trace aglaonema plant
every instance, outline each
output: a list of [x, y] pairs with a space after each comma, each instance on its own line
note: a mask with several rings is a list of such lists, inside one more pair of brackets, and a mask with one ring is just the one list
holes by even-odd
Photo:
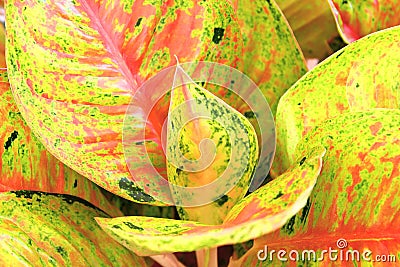
[[[121, 144], [124, 111], [132, 95], [144, 81], [162, 69], [175, 63], [172, 56], [176, 55], [182, 61], [206, 60], [231, 65], [248, 74], [258, 85], [271, 104], [272, 110], [276, 109], [277, 101], [286, 88], [305, 72], [304, 60], [284, 19], [276, 5], [272, 3], [255, 2], [247, 9], [242, 1], [231, 4], [222, 2], [147, 3], [139, 1], [124, 4], [117, 1], [111, 5], [83, 2], [64, 2], [60, 4], [49, 2], [11, 2], [6, 2], [8, 75], [16, 102], [25, 120], [48, 150], [67, 165], [111, 192], [137, 202], [164, 205], [135, 184], [125, 164]], [[206, 85], [207, 89], [221, 97], [220, 104], [226, 106], [229, 113], [236, 113], [250, 131], [254, 131], [245, 117], [221, 101], [223, 100], [246, 115], [248, 110], [241, 100], [230, 95], [219, 88]], [[202, 249], [235, 242], [225, 237], [217, 244], [207, 243], [184, 249], [165, 250], [146, 248], [148, 242], [134, 251], [142, 255], [156, 255], [170, 252]], [[214, 222], [221, 224], [236, 202], [244, 196], [249, 181], [244, 181], [237, 193], [228, 196], [227, 205], [214, 209], [217, 213], [224, 209]], [[167, 117], [169, 101], [160, 101], [156, 114], [149, 123], [151, 131], [161, 135], [157, 123]], [[149, 151], [154, 161], [163, 162], [160, 168], [166, 170], [165, 156], [162, 149], [157, 149], [158, 141], [151, 137], [138, 150], [156, 145]], [[305, 170], [311, 180], [305, 180], [305, 188], [309, 188], [319, 171], [321, 151], [317, 151], [311, 161], [309, 170]], [[169, 32], [174, 32], [177, 37], [186, 35], [188, 22], [191, 24], [189, 41], [183, 47], [180, 38], [170, 38]], [[286, 220], [287, 213], [281, 214], [282, 210], [277, 210], [276, 215], [280, 219], [267, 230], [275, 229]], [[252, 143], [252, 161], [256, 161], [258, 154], [255, 133], [251, 133]], [[303, 198], [293, 195], [294, 206], [288, 213], [293, 214], [304, 202]], [[138, 168], [133, 174], [146, 177], [146, 172]], [[189, 216], [190, 219], [204, 221], [206, 214], [197, 217]], [[168, 222], [155, 220], [154, 225], [167, 226]], [[247, 179], [251, 178], [253, 164], [248, 167]], [[260, 35], [267, 28], [271, 28], [271, 34]], [[125, 218], [125, 225], [136, 225]], [[258, 42], [259, 36], [264, 36], [263, 42]], [[175, 259], [163, 257], [164, 262]], [[233, 224], [224, 224], [221, 229]], [[266, 232], [259, 228], [259, 234]], [[274, 43], [280, 44], [278, 50]], [[30, 16], [33, 12], [39, 16]], [[207, 99], [215, 97], [210, 94]], [[184, 221], [177, 221], [178, 225]]]
[[[8, 68], [11, 85], [22, 114], [27, 122], [49, 151], [72, 168], [111, 192], [137, 202], [162, 205], [132, 182], [132, 175], [125, 164], [122, 146], [122, 128], [126, 108], [133, 94], [143, 82], [164, 68], [175, 64], [175, 54], [181, 62], [203, 60], [226, 64], [241, 70], [256, 82], [269, 101], [273, 112], [277, 105], [277, 100], [284, 91], [306, 71], [301, 54], [277, 6], [260, 1], [250, 5], [251, 9], [240, 8], [242, 1], [237, 2], [238, 15], [229, 3], [208, 1], [204, 2], [191, 1], [179, 3], [152, 3], [137, 1], [126, 4], [117, 2], [109, 5], [88, 2], [84, 4], [66, 2], [62, 5], [50, 2], [22, 2], [6, 2]], [[156, 135], [145, 142], [151, 156], [161, 162], [165, 161], [160, 144], [160, 123], [168, 114], [168, 101], [161, 101], [157, 109], [157, 115], [151, 116], [147, 128]], [[237, 98], [223, 93], [216, 87], [214, 92], [235, 109], [243, 105]], [[265, 28], [271, 28], [271, 33], [265, 36], [264, 42], [258, 42], [254, 34], [263, 32]], [[183, 47], [181, 38], [187, 35], [188, 24], [192, 24], [188, 40]], [[269, 13], [256, 13], [259, 8], [269, 10]], [[174, 38], [170, 38], [168, 32], [174, 32]], [[134, 174], [146, 176], [146, 172]], [[164, 162], [159, 168], [166, 169]], [[53, 111], [47, 112], [49, 105]], [[33, 12], [38, 16], [29, 16]], [[279, 49], [274, 47], [279, 43]]]
[[[384, 230], [387, 235], [393, 235], [394, 218], [386, 215], [390, 207], [396, 204], [396, 194], [393, 190], [398, 174], [397, 111], [389, 108], [398, 108], [399, 38], [398, 27], [374, 34], [350, 45], [329, 58], [303, 77], [285, 93], [288, 88], [306, 72], [305, 61], [288, 24], [274, 1], [112, 1], [105, 3], [93, 1], [13, 1], [6, 1], [6, 54], [7, 70], [2, 71], [2, 119], [7, 122], [1, 126], [0, 138], [3, 142], [1, 173], [2, 199], [1, 203], [4, 264], [15, 261], [40, 265], [54, 265], [184, 266], [172, 253], [196, 251], [197, 266], [218, 266], [217, 247], [254, 240], [253, 247], [241, 257], [235, 252], [230, 262], [231, 266], [276, 265], [276, 260], [261, 262], [258, 253], [267, 243], [278, 249], [324, 249], [326, 235], [352, 242], [357, 249], [367, 248], [381, 252], [378, 248], [384, 245], [396, 254], [396, 236], [386, 242], [377, 230], [382, 218], [387, 218]], [[266, 145], [259, 120], [269, 112], [254, 112], [243, 98], [218, 85], [209, 83], [198, 84], [180, 67], [180, 63], [209, 61], [235, 67], [253, 80], [269, 104], [277, 122], [277, 152], [271, 174], [274, 179], [252, 192], [252, 180], [258, 162], [266, 164], [264, 176], [268, 174], [269, 164], [261, 150]], [[178, 218], [124, 216], [114, 202], [110, 202], [94, 183], [112, 193], [138, 203], [160, 206], [176, 205]], [[214, 182], [230, 168], [229, 176], [238, 180], [224, 195], [201, 205], [186, 206], [191, 191], [178, 191], [176, 185], [190, 188]], [[140, 87], [168, 67], [176, 65], [174, 82], [180, 79], [188, 81], [159, 98], [148, 117], [143, 116], [158, 89], [148, 87], [143, 93]], [[323, 57], [318, 42], [309, 42], [309, 36], [301, 31], [300, 45], [313, 44], [307, 55]], [[149, 187], [157, 188], [167, 179], [170, 183], [171, 204], [158, 197], [165, 192], [152, 192]], [[135, 102], [132, 124], [126, 127], [127, 109], [137, 94], [144, 94]], [[145, 154], [164, 180], [156, 182], [144, 159]], [[205, 162], [212, 157], [211, 163], [197, 172], [190, 171], [194, 161]], [[127, 155], [123, 137], [125, 128], [130, 129], [129, 150]], [[197, 114], [212, 114], [210, 119], [190, 120]], [[300, 245], [308, 236], [317, 240], [306, 247]], [[357, 240], [351, 238], [362, 230], [370, 233]], [[77, 196], [93, 203], [96, 208], [83, 201], [65, 194]], [[45, 228], [43, 234], [35, 227], [39, 224]], [[325, 220], [332, 217], [332, 228]], [[233, 161], [232, 151], [240, 155]], [[376, 195], [366, 194], [372, 187]], [[368, 242], [368, 237], [379, 239], [375, 242]], [[381, 28], [393, 25], [385, 22]], [[293, 25], [302, 22], [289, 20]], [[244, 172], [235, 171], [244, 166]], [[369, 208], [362, 211], [362, 204]], [[232, 84], [241, 82], [233, 79]]]

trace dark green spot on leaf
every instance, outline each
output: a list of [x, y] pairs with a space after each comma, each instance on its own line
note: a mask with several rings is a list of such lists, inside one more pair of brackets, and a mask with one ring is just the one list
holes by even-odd
[[224, 29], [222, 28], [214, 28], [214, 34], [212, 40], [214, 43], [219, 44], [223, 37], [224, 33]]
[[135, 26], [136, 27], [140, 26], [142, 19], [143, 18], [139, 18], [136, 23]]
[[227, 195], [223, 195], [223, 196], [215, 201], [219, 206], [221, 206], [225, 204], [228, 200], [228, 196]]
[[142, 231], [145, 229], [141, 227], [135, 225], [130, 222], [122, 222], [131, 229]]
[[279, 198], [284, 195], [281, 191], [272, 199], [274, 200]]
[[124, 177], [119, 182], [119, 187], [124, 190], [126, 190], [129, 196], [130, 196], [137, 201], [142, 202], [148, 202], [150, 203], [155, 201], [153, 197], [147, 194], [140, 188], [135, 185], [134, 182]]
[[256, 118], [256, 116], [254, 112], [252, 111], [246, 111], [244, 114], [245, 117], [249, 119]]
[[5, 144], [4, 143], [4, 147], [6, 150], [10, 147], [11, 147], [13, 141], [18, 137], [18, 133], [17, 131], [13, 131], [10, 136], [7, 140]]
[[299, 165], [300, 166], [302, 166], [306, 159], [306, 157], [303, 157], [300, 162]]

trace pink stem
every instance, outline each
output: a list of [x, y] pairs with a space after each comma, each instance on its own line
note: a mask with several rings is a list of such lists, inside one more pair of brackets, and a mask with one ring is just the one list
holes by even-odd
[[156, 255], [150, 256], [151, 258], [162, 266], [165, 267], [185, 267], [176, 257], [173, 253], [169, 253], [169, 254]]
[[197, 262], [197, 266], [200, 267], [218, 267], [218, 261], [217, 248], [209, 248], [211, 249], [207, 249], [197, 250], [196, 252]]

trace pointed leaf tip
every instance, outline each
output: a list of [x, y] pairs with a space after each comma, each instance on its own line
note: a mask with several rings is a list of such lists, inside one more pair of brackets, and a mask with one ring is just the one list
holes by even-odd
[[167, 143], [167, 163], [168, 177], [176, 203], [179, 207], [180, 216], [185, 219], [214, 224], [221, 223], [227, 212], [233, 205], [243, 197], [248, 188], [258, 160], [258, 143], [256, 134], [251, 124], [244, 116], [221, 100], [194, 82], [191, 78], [178, 64], [177, 66], [171, 97], [171, 101], [168, 118]]

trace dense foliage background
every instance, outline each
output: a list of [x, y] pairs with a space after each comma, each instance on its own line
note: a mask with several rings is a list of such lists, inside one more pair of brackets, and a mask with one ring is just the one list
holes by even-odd
[[[400, 26], [400, 5], [396, 0], [302, 1], [213, 1], [80, 1], [9, 0], [0, 2], [3, 25], [0, 29], [0, 156], [0, 262], [2, 266], [252, 266], [304, 265], [304, 261], [259, 260], [259, 250], [313, 250], [319, 252], [330, 247], [344, 251], [353, 249], [400, 260], [399, 215], [400, 113]], [[252, 79], [269, 105], [275, 122], [276, 150], [270, 171], [265, 173], [266, 180], [256, 191], [248, 190], [257, 159], [266, 160], [258, 148], [263, 146], [260, 118], [270, 113], [256, 113], [239, 97], [216, 85], [192, 83], [162, 97], [144, 121], [143, 113], [151, 103], [154, 92], [149, 88], [138, 103], [131, 129], [132, 147], [128, 157], [123, 145], [124, 120], [133, 95], [145, 83], [165, 68], [177, 65], [177, 57], [180, 63], [206, 61], [224, 64], [239, 70]], [[240, 144], [222, 141], [228, 130], [239, 131], [239, 123], [245, 129], [251, 144], [249, 151], [250, 162], [239, 184], [221, 198], [202, 207], [171, 206], [150, 193], [148, 188], [159, 188], [143, 159], [146, 152], [157, 171], [168, 180], [188, 186], [216, 180], [229, 161], [229, 152]], [[172, 137], [180, 138], [186, 159], [199, 158], [198, 141], [209, 135], [215, 143], [222, 142], [224, 147], [217, 148], [215, 165], [198, 175], [175, 168], [168, 159], [162, 146], [171, 154]], [[205, 99], [215, 104], [211, 108], [203, 103], [187, 105], [190, 111], [199, 108], [209, 111], [221, 108], [234, 119], [218, 125], [203, 121], [180, 132], [170, 123], [179, 121], [178, 115], [171, 115], [171, 108], [189, 97], [194, 100]], [[348, 265], [349, 260], [333, 261], [326, 257], [319, 261], [305, 260], [309, 264], [325, 266]], [[383, 262], [351, 259], [353, 265], [380, 266]], [[167, 143], [162, 140], [164, 120], [169, 125]], [[144, 133], [144, 139], [138, 139], [139, 133]], [[339, 248], [339, 240], [346, 242]], [[179, 116], [190, 116], [183, 111]]]

